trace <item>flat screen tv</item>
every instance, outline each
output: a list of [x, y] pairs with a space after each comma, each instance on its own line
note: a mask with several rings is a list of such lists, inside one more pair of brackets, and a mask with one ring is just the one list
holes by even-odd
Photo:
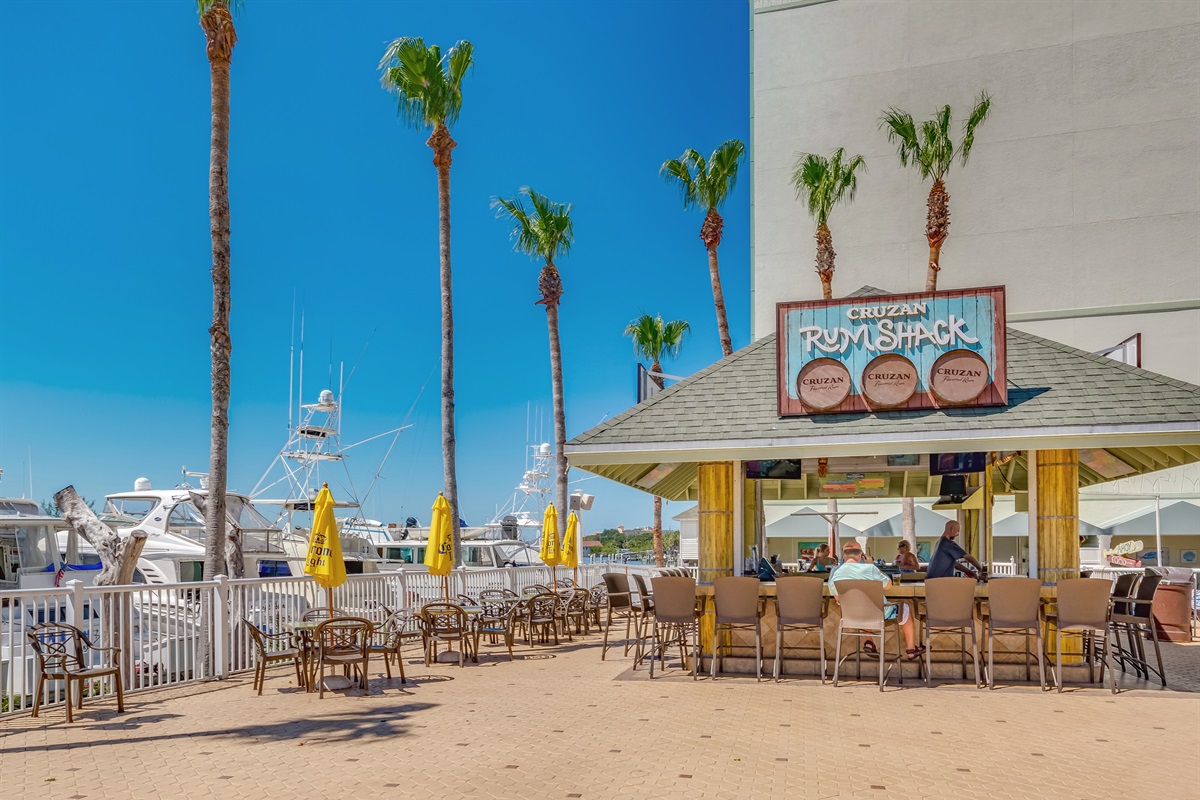
[[970, 453], [953, 453], [933, 454], [929, 455], [930, 475], [952, 475], [983, 472], [986, 465], [986, 452], [972, 452]]
[[803, 477], [803, 472], [800, 459], [793, 460], [764, 460], [748, 461], [746, 467], [748, 479], [799, 479]]

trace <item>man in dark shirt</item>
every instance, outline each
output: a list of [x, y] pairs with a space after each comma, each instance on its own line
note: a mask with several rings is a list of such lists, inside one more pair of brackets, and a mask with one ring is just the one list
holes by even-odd
[[948, 521], [931, 559], [926, 572], [926, 578], [952, 577], [956, 568], [971, 577], [980, 578], [984, 572], [981, 563], [963, 549], [955, 540], [961, 531], [957, 521]]

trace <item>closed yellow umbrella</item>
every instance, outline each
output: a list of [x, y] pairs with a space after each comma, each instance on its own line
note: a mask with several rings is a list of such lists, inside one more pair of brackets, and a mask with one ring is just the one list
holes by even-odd
[[333, 608], [332, 590], [346, 581], [346, 573], [336, 519], [334, 515], [334, 500], [327, 484], [324, 484], [315, 501], [315, 509], [304, 573], [314, 577], [315, 582], [327, 590], [329, 608]]
[[[562, 565], [574, 571], [578, 568], [579, 558], [578, 544], [579, 534], [579, 519], [573, 510], [568, 517], [562, 548]], [[573, 571], [573, 583], [578, 581]]]
[[543, 531], [539, 555], [543, 562], [552, 569], [552, 581], [553, 583], [554, 568], [562, 562], [561, 552], [557, 528], [557, 513], [554, 503], [549, 503], [544, 513], [543, 524]]
[[454, 566], [452, 531], [452, 511], [443, 494], [440, 493], [432, 508], [432, 517], [429, 538], [423, 563], [429, 568], [429, 574], [446, 578], [444, 582], [445, 596], [449, 597], [448, 578]]

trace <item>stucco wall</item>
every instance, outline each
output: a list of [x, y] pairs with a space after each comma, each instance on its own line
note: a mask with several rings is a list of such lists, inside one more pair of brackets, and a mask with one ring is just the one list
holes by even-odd
[[[986, 88], [993, 97], [993, 116], [979, 131], [970, 163], [948, 173], [951, 219], [939, 289], [1006, 283], [1010, 314], [1059, 311], [1062, 318], [1027, 324], [1028, 330], [1093, 351], [1116, 343], [1132, 332], [1143, 333], [1143, 367], [1200, 383], [1200, 357], [1180, 351], [1180, 342], [1200, 342], [1200, 2], [957, 0], [840, 0], [768, 11], [760, 0], [753, 21], [754, 337], [773, 331], [775, 302], [820, 297], [820, 285], [813, 268], [813, 226], [788, 181], [796, 152], [845, 148], [868, 159], [856, 202], [833, 212], [831, 227], [838, 256], [833, 290], [840, 295], [867, 284], [898, 292], [923, 289], [928, 249], [923, 235], [928, 186], [912, 168], [904, 169], [877, 124], [882, 109], [893, 104], [923, 119], [947, 102], [963, 117], [977, 93]], [[1075, 318], [1073, 309], [1139, 307], [1137, 314]]]

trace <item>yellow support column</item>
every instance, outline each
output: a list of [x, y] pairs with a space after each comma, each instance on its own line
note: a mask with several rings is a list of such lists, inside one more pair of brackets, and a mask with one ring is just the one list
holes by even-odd
[[1036, 508], [1038, 540], [1037, 544], [1039, 576], [1046, 583], [1055, 584], [1061, 580], [1079, 577], [1078, 470], [1078, 451], [1074, 449], [1040, 450], [1036, 452], [1037, 486]]
[[[734, 475], [732, 462], [701, 462], [698, 467], [699, 497], [699, 522], [698, 561], [699, 583], [711, 583], [717, 577], [733, 575], [734, 555], [733, 551]], [[701, 622], [701, 654], [712, 654], [715, 624], [710, 601]]]

